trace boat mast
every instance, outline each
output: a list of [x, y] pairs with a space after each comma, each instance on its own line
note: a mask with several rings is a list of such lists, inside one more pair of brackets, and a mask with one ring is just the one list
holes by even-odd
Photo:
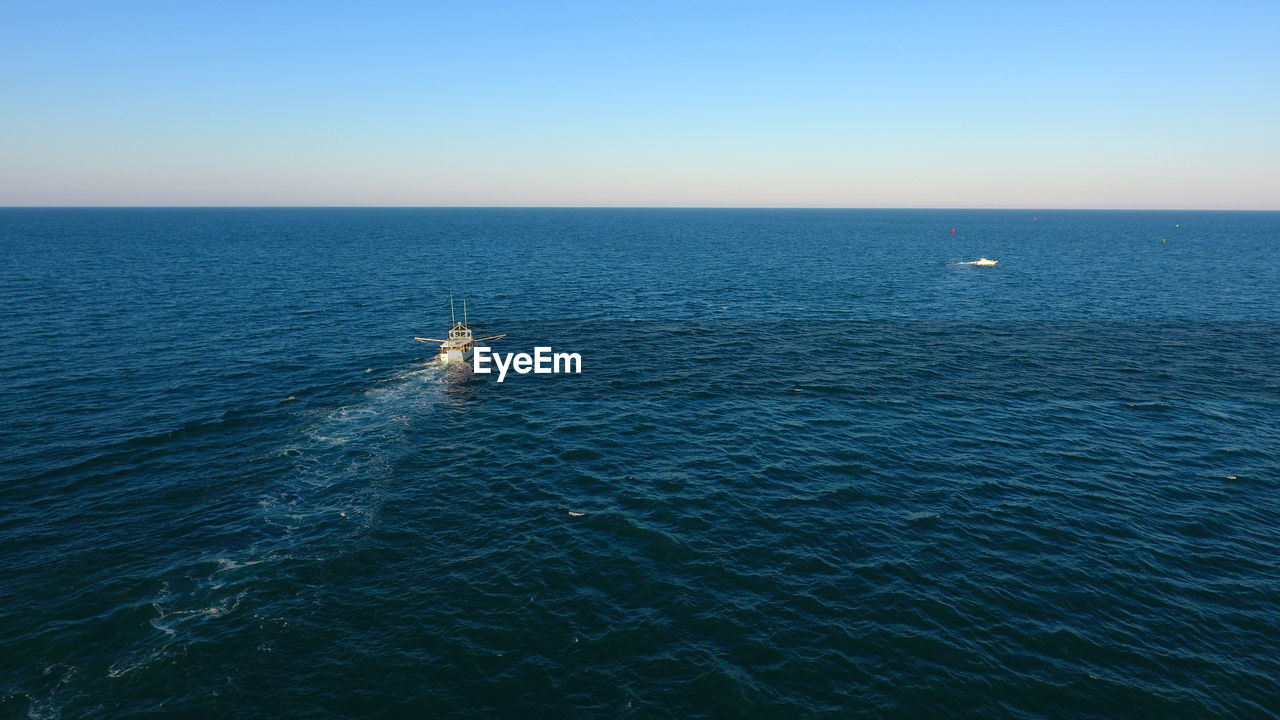
[[463, 320], [464, 327], [467, 323], [467, 306], [465, 298], [464, 299], [464, 322]]
[[456, 316], [454, 308], [454, 304], [452, 292], [450, 292], [451, 321], [451, 322], [456, 323]]

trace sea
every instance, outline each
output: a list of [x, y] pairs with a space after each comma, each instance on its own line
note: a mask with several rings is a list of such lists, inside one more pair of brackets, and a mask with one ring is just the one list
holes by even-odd
[[[0, 718], [1277, 718], [1280, 699], [1280, 212], [681, 209], [8, 209], [0, 222]], [[448, 332], [451, 299], [495, 353], [578, 352], [581, 373], [484, 375], [435, 360], [436, 346], [414, 341]], [[951, 264], [993, 257], [996, 267]]]

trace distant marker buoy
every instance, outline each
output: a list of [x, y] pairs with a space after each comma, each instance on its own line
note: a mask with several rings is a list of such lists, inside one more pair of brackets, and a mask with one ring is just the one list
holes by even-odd
[[1180, 224], [1175, 224], [1175, 228], [1180, 228]]
[[1033, 216], [1032, 221], [1038, 221], [1038, 217]]
[[1167, 240], [1166, 238], [1162, 238], [1161, 242], [1163, 243], [1161, 244], [1167, 244]]
[[952, 227], [949, 232], [952, 234], [955, 234], [956, 232], [956, 228]]

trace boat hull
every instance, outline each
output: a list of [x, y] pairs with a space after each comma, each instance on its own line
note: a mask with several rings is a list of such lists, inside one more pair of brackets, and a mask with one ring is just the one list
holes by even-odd
[[464, 362], [471, 359], [473, 352], [473, 348], [460, 349], [454, 348], [446, 350], [442, 350], [439, 355], [440, 363], [447, 363]]

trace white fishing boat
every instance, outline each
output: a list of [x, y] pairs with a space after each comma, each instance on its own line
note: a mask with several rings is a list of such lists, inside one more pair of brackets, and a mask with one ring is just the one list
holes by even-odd
[[970, 261], [951, 263], [953, 265], [963, 265], [986, 266], [994, 266], [998, 264], [998, 260], [989, 259], [982, 257], [979, 259], [974, 261]]
[[452, 296], [450, 298], [452, 328], [448, 332], [448, 339], [438, 339], [415, 336], [415, 340], [421, 342], [440, 343], [439, 359], [441, 363], [447, 363], [470, 360], [473, 354], [477, 342], [497, 339], [507, 336], [503, 334], [475, 339], [472, 335], [472, 331], [469, 327], [467, 317], [467, 306], [464, 298], [464, 321], [457, 321]]

